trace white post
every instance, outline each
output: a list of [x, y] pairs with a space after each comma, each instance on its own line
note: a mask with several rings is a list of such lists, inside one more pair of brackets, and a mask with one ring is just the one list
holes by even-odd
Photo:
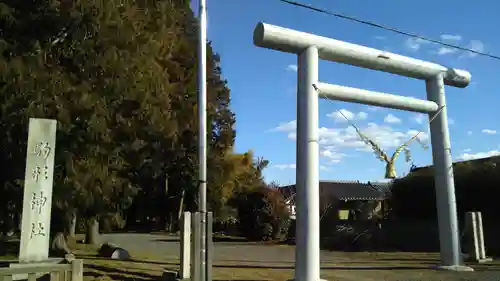
[[297, 167], [296, 180], [297, 198], [296, 202], [297, 208], [296, 243], [296, 262], [295, 281], [319, 281], [320, 277], [319, 225], [319, 151], [318, 136], [319, 132], [318, 123], [319, 116], [318, 111], [318, 97], [314, 86], [318, 81], [318, 48], [311, 46], [298, 55], [298, 83], [297, 106]]
[[480, 259], [486, 259], [485, 246], [483, 229], [482, 216], [481, 212], [476, 212], [477, 228], [478, 243], [479, 249]]
[[200, 247], [202, 242], [198, 239], [202, 236], [200, 234], [202, 226], [201, 222], [200, 213], [198, 212], [193, 212], [191, 216], [192, 229], [191, 252], [192, 250], [191, 259], [191, 271], [190, 276], [192, 281], [205, 281], [201, 279], [201, 271], [205, 269], [201, 266], [201, 260], [200, 262], [201, 257], [200, 253], [201, 251]]
[[184, 212], [182, 217], [181, 224], [182, 222], [181, 229], [181, 262], [180, 275], [180, 279], [190, 279], [190, 269], [191, 261], [190, 257], [191, 247], [191, 212]]
[[472, 249], [469, 249], [469, 255], [471, 255], [471, 259], [476, 261], [480, 259], [479, 245], [478, 242], [477, 223], [477, 219], [476, 212], [467, 212], [467, 224], [469, 225], [470, 229], [471, 230], [466, 230], [469, 234], [468, 240], [469, 239], [470, 239], [472, 243]]
[[472, 247], [473, 248], [469, 249], [470, 260], [480, 263], [491, 262], [494, 259], [486, 257], [484, 238], [482, 223], [482, 216], [481, 212], [466, 212], [466, 227], [467, 227], [466, 231], [469, 235], [468, 240], [468, 242], [472, 242]]
[[436, 198], [437, 206], [439, 231], [440, 249], [443, 266], [457, 266], [462, 264], [461, 257], [459, 234], [457, 218], [455, 191], [451, 152], [445, 95], [444, 86], [444, 79], [442, 74], [438, 74], [435, 78], [426, 81], [427, 94], [428, 100], [435, 102], [438, 106], [440, 110], [434, 113], [429, 114], [429, 120], [433, 120], [430, 124], [432, 150], [434, 166]]

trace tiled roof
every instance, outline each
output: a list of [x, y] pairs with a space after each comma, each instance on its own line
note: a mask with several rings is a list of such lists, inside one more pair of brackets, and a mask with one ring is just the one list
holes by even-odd
[[321, 181], [320, 184], [320, 191], [322, 196], [326, 196], [331, 195], [341, 200], [383, 200], [385, 197], [383, 193], [374, 188], [369, 184], [365, 183], [349, 181]]
[[387, 195], [390, 194], [391, 183], [389, 182], [368, 182], [369, 185], [379, 191], [382, 192]]
[[[319, 185], [320, 191], [320, 196], [323, 198], [330, 197], [334, 197], [340, 200], [345, 200], [349, 201], [356, 200], [381, 200], [386, 199], [387, 193], [384, 188], [388, 189], [389, 184], [385, 187], [383, 183], [378, 183], [374, 184], [370, 183], [364, 183], [357, 181], [320, 181]], [[291, 185], [282, 187], [282, 192], [285, 197], [289, 197], [295, 195], [295, 185]]]

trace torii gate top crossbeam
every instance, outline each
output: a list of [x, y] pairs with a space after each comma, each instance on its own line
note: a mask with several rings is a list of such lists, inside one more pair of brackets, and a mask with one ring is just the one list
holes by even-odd
[[264, 23], [260, 22], [255, 28], [253, 38], [255, 45], [262, 47], [290, 53], [298, 54], [310, 46], [317, 46], [320, 59], [352, 65], [365, 68], [382, 71], [423, 80], [433, 79], [438, 74], [443, 73], [445, 85], [464, 88], [470, 83], [471, 78], [471, 74], [464, 70], [449, 68], [433, 63], [407, 57], [383, 51], [316, 35]]

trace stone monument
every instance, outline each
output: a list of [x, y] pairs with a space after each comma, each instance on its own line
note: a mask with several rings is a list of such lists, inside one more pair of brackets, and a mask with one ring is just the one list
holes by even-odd
[[29, 121], [29, 131], [27, 145], [27, 150], [25, 176], [21, 232], [19, 259], [19, 263], [23, 263], [42, 262], [48, 260], [50, 243], [50, 231], [52, 199], [55, 149], [57, 124], [57, 120], [31, 118]]

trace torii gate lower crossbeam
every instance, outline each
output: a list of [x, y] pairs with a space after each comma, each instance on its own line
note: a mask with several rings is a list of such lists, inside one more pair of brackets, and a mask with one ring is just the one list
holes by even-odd
[[[444, 85], [465, 88], [470, 82], [471, 75], [467, 71], [447, 68], [440, 65], [411, 58], [366, 47], [259, 22], [254, 31], [254, 44], [260, 47], [291, 53], [298, 55], [297, 135], [296, 208], [296, 242], [295, 281], [320, 281], [319, 220], [319, 154], [318, 101], [319, 97], [417, 112], [427, 113], [430, 121], [432, 152], [435, 171], [436, 198], [438, 213], [441, 262], [439, 268], [458, 271], [473, 271], [463, 264], [461, 256], [450, 145]], [[427, 101], [418, 99], [322, 83], [318, 81], [318, 58], [327, 60], [400, 75], [426, 81]]]

